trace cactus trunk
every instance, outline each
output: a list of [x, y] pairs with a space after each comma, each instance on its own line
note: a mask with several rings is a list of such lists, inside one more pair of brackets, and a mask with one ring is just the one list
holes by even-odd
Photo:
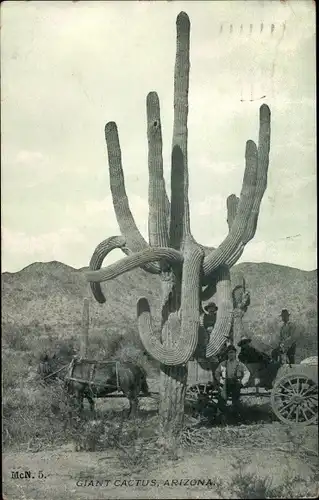
[[160, 402], [159, 407], [160, 429], [160, 444], [167, 448], [173, 449], [178, 443], [178, 438], [184, 422], [184, 407], [187, 379], [187, 366], [167, 366], [162, 364], [160, 368], [161, 369], [160, 378]]

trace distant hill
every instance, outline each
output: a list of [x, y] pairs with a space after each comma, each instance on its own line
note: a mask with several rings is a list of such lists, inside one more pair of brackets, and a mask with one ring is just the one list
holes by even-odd
[[[43, 328], [43, 333], [47, 330], [67, 336], [78, 332], [81, 322], [83, 298], [90, 297], [91, 332], [106, 331], [108, 327], [116, 327], [125, 331], [128, 327], [136, 329], [136, 301], [141, 296], [147, 296], [154, 311], [158, 310], [160, 298], [160, 279], [141, 270], [130, 272], [102, 285], [108, 302], [100, 306], [94, 299], [84, 275], [85, 268], [78, 270], [59, 262], [54, 261], [46, 263], [34, 263], [16, 273], [2, 273], [2, 325], [13, 323], [18, 326], [34, 325], [37, 330]], [[308, 353], [312, 355], [317, 345], [317, 271], [303, 271], [298, 269], [267, 263], [241, 263], [231, 270], [232, 283], [236, 284], [241, 276], [245, 277], [247, 287], [251, 293], [251, 304], [245, 316], [245, 327], [249, 334], [259, 336], [269, 343], [280, 327], [280, 310], [287, 307], [291, 314], [291, 318], [300, 328], [300, 342]], [[160, 318], [154, 318], [156, 323]]]

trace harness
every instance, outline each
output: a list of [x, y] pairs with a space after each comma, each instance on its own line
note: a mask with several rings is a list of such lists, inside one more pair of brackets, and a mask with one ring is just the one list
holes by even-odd
[[56, 374], [60, 372], [68, 366], [69, 365], [65, 365], [61, 367], [61, 368], [56, 371], [52, 373], [51, 373], [43, 378], [43, 380], [44, 380], [51, 377]]
[[[119, 361], [98, 361], [81, 358], [74, 356], [69, 366], [68, 372], [65, 378], [67, 384], [72, 381], [77, 382], [83, 383], [88, 385], [92, 392], [92, 386], [99, 387], [105, 387], [116, 388], [113, 390], [120, 392], [119, 369], [118, 370]], [[96, 368], [99, 366], [115, 364], [116, 387], [112, 384], [108, 384], [104, 382], [98, 382], [94, 381], [94, 376], [96, 372]], [[92, 364], [89, 373], [89, 380], [78, 377], [74, 377], [74, 369], [76, 365], [82, 362], [88, 364]]]

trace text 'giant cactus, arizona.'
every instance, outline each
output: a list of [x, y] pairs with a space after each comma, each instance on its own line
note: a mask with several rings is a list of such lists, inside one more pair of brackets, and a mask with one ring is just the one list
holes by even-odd
[[[240, 197], [232, 194], [227, 198], [227, 219], [229, 232], [217, 248], [206, 247], [196, 242], [191, 234], [188, 192], [188, 160], [187, 149], [188, 131], [187, 127], [188, 111], [190, 24], [187, 14], [182, 11], [177, 18], [177, 42], [174, 81], [174, 119], [171, 164], [171, 191], [170, 202], [167, 195], [163, 173], [162, 138], [159, 99], [156, 92], [150, 92], [146, 99], [147, 117], [149, 187], [148, 195], [149, 205], [149, 244], [141, 235], [132, 216], [125, 188], [118, 132], [115, 122], [106, 123], [105, 132], [109, 164], [110, 184], [115, 212], [122, 236], [113, 236], [100, 243], [94, 252], [87, 275], [95, 298], [100, 303], [106, 302], [100, 284], [135, 268], [140, 267], [146, 271], [160, 276], [162, 285], [162, 331], [158, 336], [152, 327], [150, 308], [147, 299], [141, 298], [136, 305], [140, 338], [146, 350], [161, 363], [162, 375], [162, 414], [178, 429], [182, 418], [182, 407], [187, 376], [187, 363], [195, 351], [198, 341], [200, 309], [201, 302], [210, 298], [216, 293], [218, 308], [216, 323], [206, 348], [206, 356], [211, 357], [219, 352], [231, 330], [233, 319], [233, 300], [229, 269], [234, 265], [242, 254], [245, 246], [255, 234], [261, 201], [267, 185], [270, 142], [270, 110], [266, 104], [260, 107], [260, 122], [258, 148], [252, 140], [246, 142], [245, 169]], [[127, 256], [106, 268], [100, 268], [109, 251], [119, 247]]]

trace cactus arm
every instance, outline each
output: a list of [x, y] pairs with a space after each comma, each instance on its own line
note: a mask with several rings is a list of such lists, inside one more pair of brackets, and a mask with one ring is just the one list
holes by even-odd
[[233, 308], [230, 275], [228, 267], [224, 266], [221, 266], [216, 274], [216, 281], [217, 299], [218, 309], [216, 323], [210, 337], [206, 350], [206, 357], [210, 357], [215, 355], [218, 353], [225, 342], [225, 336], [228, 336], [230, 332], [232, 324], [232, 312]]
[[255, 235], [261, 202], [265, 191], [267, 187], [267, 178], [269, 163], [270, 141], [270, 137], [271, 127], [270, 123], [271, 115], [269, 107], [267, 105], [263, 104], [260, 109], [260, 123], [258, 149], [258, 164], [257, 181], [255, 197], [251, 212], [243, 239], [243, 243], [245, 244], [252, 239]]
[[163, 175], [162, 138], [160, 115], [160, 109], [158, 95], [154, 92], [150, 92], [147, 97], [147, 124], [148, 146], [149, 185], [149, 192], [148, 196], [149, 206], [149, 242], [152, 247], [163, 247], [168, 246], [168, 224], [169, 210], [168, 212], [169, 202], [165, 187], [165, 181]]
[[[125, 238], [122, 236], [114, 236], [106, 239], [99, 244], [94, 251], [92, 257], [90, 261], [89, 266], [90, 271], [95, 271], [100, 269], [106, 256], [114, 249], [121, 249], [124, 253], [128, 255], [132, 255], [131, 250], [127, 248]], [[91, 282], [90, 285], [93, 295], [96, 301], [102, 304], [106, 302], [106, 299], [98, 282]], [[150, 265], [146, 264], [141, 268], [146, 269]]]
[[235, 194], [231, 194], [227, 199], [227, 220], [228, 226], [230, 231], [236, 216], [239, 200], [239, 199]]
[[146, 298], [139, 299], [137, 306], [138, 323], [140, 338], [145, 348], [152, 356], [163, 364], [169, 366], [186, 364], [192, 355], [196, 348], [198, 339], [199, 319], [199, 308], [200, 302], [199, 293], [201, 268], [204, 255], [202, 250], [186, 241], [185, 252], [185, 259], [183, 269], [182, 292], [182, 307], [180, 335], [175, 344], [170, 346], [162, 344], [156, 336], [152, 327], [150, 308]]
[[245, 246], [254, 236], [256, 231], [260, 206], [263, 196], [267, 186], [267, 177], [269, 162], [270, 140], [270, 120], [271, 116], [269, 107], [266, 105], [262, 105], [260, 109], [260, 124], [258, 150], [258, 165], [256, 189], [254, 201], [245, 231], [243, 235], [242, 241], [240, 241], [236, 250], [234, 253], [226, 263], [230, 268], [236, 263], [243, 253]]
[[[231, 194], [227, 199], [226, 205], [227, 207], [227, 220], [228, 226], [230, 231], [235, 219], [239, 202], [239, 198], [235, 194]], [[204, 280], [204, 284], [207, 284], [206, 288], [202, 292], [202, 300], [207, 300], [216, 293], [216, 287], [214, 271], [211, 276], [207, 276]], [[225, 263], [229, 268], [233, 265], [231, 263], [234, 256], [237, 260], [242, 253], [244, 246], [243, 243], [240, 247], [241, 254], [238, 256], [236, 251], [232, 255], [228, 261], [227, 259]], [[212, 251], [216, 249], [209, 249], [209, 247], [205, 247], [205, 257], [208, 250]]]
[[247, 224], [254, 199], [257, 179], [257, 147], [253, 141], [247, 141], [246, 146], [246, 165], [241, 193], [236, 215], [232, 225], [231, 229], [225, 239], [215, 251], [205, 257], [203, 266], [204, 274], [206, 277], [228, 260], [236, 249], [241, 240]]
[[[125, 249], [126, 242], [124, 236], [114, 236], [108, 238], [100, 243], [94, 251], [90, 261], [89, 266], [90, 270], [94, 271], [100, 268], [106, 256], [113, 250], [117, 248]], [[105, 303], [106, 299], [102, 291], [99, 283], [92, 283], [91, 281], [90, 285], [94, 298], [100, 303]]]
[[[177, 16], [176, 25], [177, 43], [174, 74], [174, 123], [173, 127], [171, 183], [172, 188], [171, 201], [171, 218], [172, 220], [170, 232], [170, 245], [174, 248], [179, 248], [185, 239], [186, 235], [190, 234], [190, 222], [188, 192], [188, 168], [187, 147], [188, 131], [187, 127], [188, 109], [189, 73], [190, 67], [189, 54], [190, 40], [190, 22], [186, 12], [182, 12]], [[183, 208], [181, 211], [180, 202], [174, 200], [175, 196], [182, 199]]]
[[[133, 252], [137, 252], [149, 246], [144, 239], [137, 227], [130, 209], [125, 187], [124, 174], [123, 175], [121, 152], [119, 141], [117, 126], [114, 122], [108, 122], [105, 127], [105, 138], [107, 146], [109, 165], [110, 185], [115, 213], [120, 230], [122, 234], [125, 238], [128, 246]], [[154, 273], [159, 274], [161, 269], [158, 264], [153, 263], [151, 267]]]
[[[152, 274], [158, 275], [159, 273], [159, 268], [156, 263], [155, 266], [153, 263], [149, 263], [140, 266], [143, 270]], [[135, 253], [127, 247], [125, 246], [123, 247], [120, 248], [120, 249], [125, 255], [129, 256]]]
[[172, 264], [176, 263], [180, 265], [183, 261], [183, 255], [179, 251], [169, 248], [155, 248], [157, 249], [148, 248], [128, 256], [105, 268], [102, 268], [98, 270], [86, 271], [86, 275], [87, 281], [94, 283], [98, 283], [111, 280], [120, 275], [151, 262], [163, 260]]
[[185, 171], [184, 166], [184, 159], [182, 151], [179, 146], [174, 146], [172, 153], [171, 183], [171, 201], [170, 224], [170, 247], [177, 249], [181, 249], [183, 241], [183, 237], [184, 231], [183, 227], [184, 223], [184, 193], [183, 189]]

